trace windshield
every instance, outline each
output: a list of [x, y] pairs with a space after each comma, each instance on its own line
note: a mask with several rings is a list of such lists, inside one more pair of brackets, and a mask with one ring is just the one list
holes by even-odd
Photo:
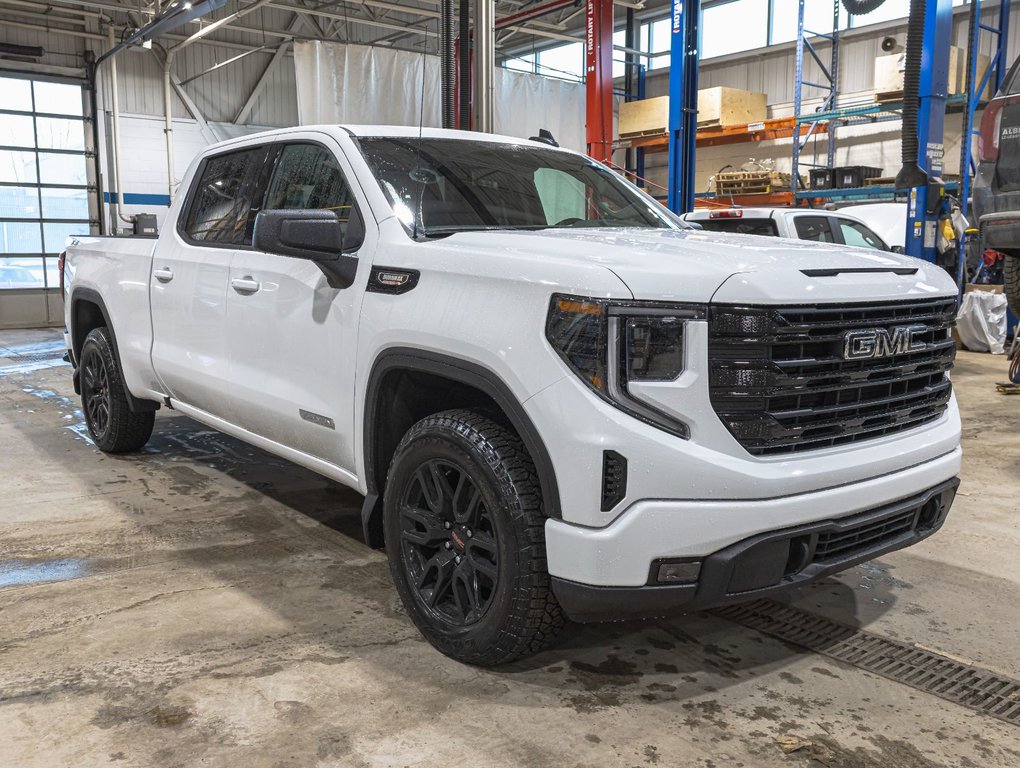
[[630, 184], [585, 157], [566, 152], [495, 142], [426, 138], [419, 143], [418, 138], [360, 138], [362, 151], [400, 221], [412, 232], [426, 236], [439, 236], [461, 231], [595, 227], [679, 228], [660, 205], [638, 193]]

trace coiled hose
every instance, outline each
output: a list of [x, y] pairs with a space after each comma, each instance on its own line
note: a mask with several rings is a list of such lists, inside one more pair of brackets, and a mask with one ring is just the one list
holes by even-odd
[[918, 120], [921, 68], [921, 63], [924, 41], [924, 24], [927, 0], [911, 0], [905, 54], [901, 144], [901, 157], [902, 167], [896, 177], [895, 184], [896, 189], [905, 189], [925, 185], [928, 180], [927, 174], [918, 166]]

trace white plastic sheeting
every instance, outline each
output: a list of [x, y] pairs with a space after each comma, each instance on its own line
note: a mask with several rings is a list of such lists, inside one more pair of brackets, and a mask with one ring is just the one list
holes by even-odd
[[[335, 123], [415, 126], [421, 121], [425, 127], [439, 127], [441, 122], [439, 57], [368, 46], [311, 41], [295, 43], [294, 52], [299, 124], [331, 124]], [[548, 128], [562, 146], [581, 151], [585, 150], [585, 85], [496, 67], [495, 74], [495, 128], [498, 133], [524, 138], [537, 135], [539, 128]]]
[[964, 346], [971, 351], [988, 352], [1003, 355], [1007, 329], [1007, 298], [1001, 293], [973, 290], [964, 294], [957, 318], [957, 332]]

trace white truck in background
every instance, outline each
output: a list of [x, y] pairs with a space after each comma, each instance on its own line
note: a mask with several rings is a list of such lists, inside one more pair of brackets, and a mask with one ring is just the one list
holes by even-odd
[[[906, 225], [905, 204], [890, 204], [886, 207], [899, 207], [902, 215], [897, 242], [882, 237], [863, 217], [853, 213], [857, 206], [836, 210], [805, 208], [757, 207], [740, 207], [699, 209], [683, 215], [682, 219], [707, 231], [778, 237], [849, 246], [881, 251], [903, 253], [903, 241]], [[858, 206], [863, 209], [870, 206]]]
[[920, 541], [941, 527], [954, 497], [961, 460], [959, 415], [950, 384], [956, 288], [943, 269], [898, 255], [766, 238], [739, 238], [691, 229], [606, 167], [581, 155], [540, 143], [474, 133], [385, 127], [322, 126], [284, 129], [209, 147], [188, 171], [158, 239], [79, 237], [70, 242], [63, 263], [67, 343], [90, 434], [104, 452], [135, 451], [150, 439], [156, 409], [167, 407], [362, 492], [365, 540], [386, 549], [395, 583], [411, 620], [440, 651], [468, 663], [494, 665], [536, 652], [552, 641], [566, 617], [584, 621], [654, 616], [761, 597]]

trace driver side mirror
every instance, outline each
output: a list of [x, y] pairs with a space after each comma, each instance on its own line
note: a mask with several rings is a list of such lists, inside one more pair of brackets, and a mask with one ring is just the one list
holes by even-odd
[[330, 287], [341, 289], [349, 287], [354, 281], [358, 265], [357, 257], [344, 255], [358, 250], [364, 239], [364, 225], [357, 208], [351, 207], [351, 216], [345, 232], [334, 211], [322, 209], [306, 210], [273, 209], [260, 211], [256, 218], [253, 239], [253, 247], [263, 252], [313, 261], [324, 274]]
[[889, 251], [893, 253], [900, 254], [900, 255], [905, 254], [905, 250], [903, 246], [898, 245], [890, 246]]

